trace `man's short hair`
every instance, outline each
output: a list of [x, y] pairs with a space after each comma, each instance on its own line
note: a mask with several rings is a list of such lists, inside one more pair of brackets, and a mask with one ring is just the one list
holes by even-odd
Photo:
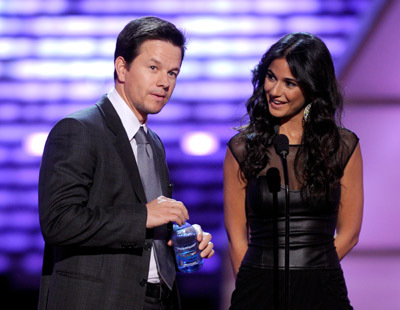
[[[117, 39], [114, 57], [114, 62], [119, 56], [123, 57], [127, 64], [128, 68], [133, 61], [138, 55], [142, 43], [148, 40], [160, 40], [169, 42], [181, 49], [182, 61], [184, 57], [186, 39], [184, 34], [171, 23], [157, 17], [143, 17], [130, 21], [120, 33]], [[114, 73], [114, 80], [117, 80], [117, 75], [115, 70]]]

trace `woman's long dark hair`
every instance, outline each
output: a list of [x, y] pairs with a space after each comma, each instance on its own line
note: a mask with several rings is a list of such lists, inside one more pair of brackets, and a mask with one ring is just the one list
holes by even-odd
[[246, 106], [249, 119], [249, 124], [241, 130], [246, 138], [246, 156], [241, 166], [242, 171], [247, 179], [257, 176], [268, 163], [268, 156], [267, 149], [276, 135], [280, 120], [270, 115], [264, 87], [265, 77], [272, 61], [279, 58], [286, 59], [292, 74], [296, 79], [305, 99], [305, 105], [311, 104], [310, 112], [307, 120], [304, 124], [302, 142], [295, 159], [296, 177], [303, 183], [303, 191], [310, 202], [315, 202], [324, 197], [328, 198], [330, 192], [339, 182], [343, 172], [337, 155], [340, 143], [340, 137], [337, 122], [340, 123], [343, 101], [336, 78], [332, 58], [326, 46], [320, 39], [309, 33], [291, 33], [282, 38], [269, 49], [263, 56], [260, 62], [253, 71], [253, 94], [249, 99]]

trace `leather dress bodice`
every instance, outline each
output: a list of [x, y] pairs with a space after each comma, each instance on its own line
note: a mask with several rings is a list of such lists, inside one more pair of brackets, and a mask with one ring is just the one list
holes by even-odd
[[[340, 265], [334, 244], [334, 236], [337, 219], [340, 191], [339, 185], [332, 196], [337, 198], [332, 201], [326, 201], [314, 206], [308, 206], [302, 198], [300, 191], [289, 190], [290, 228], [290, 268], [334, 268]], [[284, 268], [285, 230], [285, 190], [283, 186], [277, 194], [278, 207], [274, 209], [273, 198], [274, 194], [270, 192], [265, 177], [260, 177], [249, 180], [247, 188], [247, 198], [246, 211], [249, 230], [249, 248], [243, 261], [244, 265], [266, 268], [277, 266], [280, 268]]]

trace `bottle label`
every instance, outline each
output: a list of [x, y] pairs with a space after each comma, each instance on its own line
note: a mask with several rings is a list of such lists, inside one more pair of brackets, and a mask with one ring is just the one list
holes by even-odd
[[193, 244], [188, 246], [182, 247], [175, 246], [175, 249], [181, 251], [185, 251], [193, 249], [195, 246], [196, 248], [197, 243], [195, 243]]
[[185, 262], [184, 266], [187, 267], [195, 266], [199, 264], [199, 262], [197, 261], [196, 261], [189, 263], [190, 262]]

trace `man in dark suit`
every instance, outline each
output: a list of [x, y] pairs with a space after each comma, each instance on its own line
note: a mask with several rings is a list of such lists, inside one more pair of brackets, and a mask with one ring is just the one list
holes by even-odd
[[[130, 22], [119, 34], [115, 52], [115, 87], [92, 107], [72, 114], [57, 123], [50, 133], [43, 154], [39, 180], [39, 209], [40, 223], [45, 242], [44, 258], [39, 303], [39, 309], [179, 309], [179, 300], [176, 287], [174, 258], [168, 234], [171, 221], [182, 225], [189, 218], [187, 209], [182, 202], [171, 199], [171, 189], [163, 144], [157, 135], [146, 126], [147, 115], [158, 113], [168, 101], [173, 91], [184, 55], [185, 37], [172, 23], [153, 17], [144, 17]], [[197, 225], [199, 245], [202, 257], [210, 258], [214, 253], [211, 235], [204, 232]], [[140, 158], [147, 155], [151, 163], [144, 167]], [[144, 139], [146, 147], [144, 155], [140, 155], [140, 143]], [[149, 166], [153, 177], [146, 177]]]

